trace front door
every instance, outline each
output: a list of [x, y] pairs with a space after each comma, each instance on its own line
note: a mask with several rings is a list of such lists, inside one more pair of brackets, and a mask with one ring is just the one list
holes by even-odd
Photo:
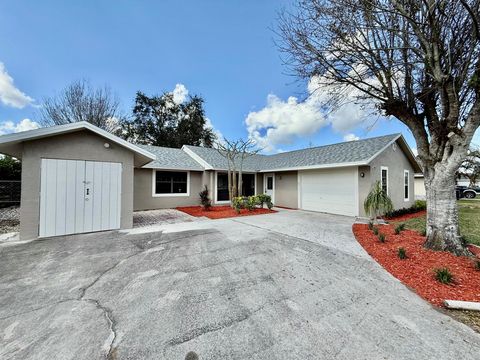
[[41, 168], [40, 215], [39, 237], [44, 237], [114, 229], [118, 229], [120, 225], [121, 193], [121, 182], [122, 164], [118, 163], [77, 160], [49, 159], [42, 159]]
[[275, 201], [274, 198], [274, 194], [275, 180], [274, 173], [265, 173], [264, 176], [264, 193], [270, 196], [273, 202]]

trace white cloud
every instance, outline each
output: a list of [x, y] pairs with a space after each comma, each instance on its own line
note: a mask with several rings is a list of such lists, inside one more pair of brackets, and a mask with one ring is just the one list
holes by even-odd
[[303, 102], [299, 102], [297, 98], [292, 96], [285, 101], [270, 93], [267, 98], [267, 106], [259, 111], [255, 112], [251, 112], [247, 115], [246, 122], [249, 137], [256, 141], [257, 145], [265, 151], [269, 152], [274, 151], [279, 144], [287, 144], [292, 143], [295, 138], [299, 136], [307, 136], [313, 134], [328, 123], [323, 114], [318, 107], [316, 103], [316, 99], [311, 97]]
[[[297, 98], [292, 96], [286, 102], [272, 94], [268, 95], [266, 107], [258, 111], [249, 112], [245, 120], [250, 139], [254, 139], [261, 148], [268, 152], [276, 151], [278, 145], [291, 143], [297, 138], [312, 135], [319, 131], [322, 127], [329, 125], [337, 132], [344, 133], [355, 128], [365, 121], [373, 109], [373, 104], [359, 98], [360, 92], [354, 88], [349, 88], [330, 86], [326, 86], [323, 77], [311, 78], [308, 87], [308, 98], [300, 103]], [[344, 101], [340, 102], [334, 101], [341, 97]]]
[[35, 100], [31, 98], [14, 86], [14, 80], [7, 72], [4, 64], [0, 62], [0, 100], [4, 105], [11, 106], [17, 108], [23, 108], [28, 105], [31, 105]]
[[412, 152], [415, 156], [418, 156], [418, 149], [416, 148], [411, 148]]
[[344, 141], [356, 141], [360, 139], [361, 138], [353, 133], [349, 133], [347, 134], [343, 137]]
[[15, 133], [25, 131], [36, 129], [40, 127], [40, 125], [36, 122], [29, 119], [24, 119], [17, 123], [12, 122], [14, 121], [5, 121], [2, 123], [0, 123], [0, 135], [11, 133]]
[[173, 100], [176, 104], [180, 104], [184, 102], [185, 101], [187, 97], [189, 92], [185, 85], [179, 83], [177, 84], [176, 84], [175, 88], [172, 93], [173, 95]]

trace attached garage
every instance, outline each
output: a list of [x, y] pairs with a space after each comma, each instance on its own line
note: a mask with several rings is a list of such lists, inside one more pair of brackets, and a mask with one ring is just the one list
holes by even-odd
[[342, 215], [353, 216], [358, 216], [358, 182], [357, 167], [345, 167], [343, 168], [336, 168], [299, 171], [299, 208], [305, 210], [323, 212]]

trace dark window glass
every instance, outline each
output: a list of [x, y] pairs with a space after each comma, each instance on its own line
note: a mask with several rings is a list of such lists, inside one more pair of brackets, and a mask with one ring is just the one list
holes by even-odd
[[217, 200], [220, 201], [227, 201], [229, 200], [228, 181], [228, 174], [226, 173], [218, 173], [217, 176]]
[[267, 190], [273, 190], [273, 177], [269, 176], [268, 178], [267, 176]]
[[255, 195], [255, 175], [253, 174], [242, 174], [242, 194], [245, 196], [251, 196]]
[[387, 186], [388, 178], [388, 170], [386, 169], [382, 169], [381, 172], [381, 182], [382, 190], [386, 193], [388, 193], [388, 184]]
[[156, 174], [155, 193], [160, 194], [180, 193], [187, 194], [187, 172], [171, 172], [157, 171]]
[[406, 172], [404, 174], [404, 198], [407, 199], [409, 198], [409, 174], [410, 173]]

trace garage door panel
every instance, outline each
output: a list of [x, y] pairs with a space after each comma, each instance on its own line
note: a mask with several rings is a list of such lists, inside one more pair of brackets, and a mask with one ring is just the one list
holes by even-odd
[[66, 160], [57, 160], [57, 164], [56, 175], [57, 179], [56, 190], [55, 221], [55, 235], [60, 235], [65, 234], [66, 226], [66, 216], [65, 216], [67, 209], [66, 203], [67, 195], [67, 164]]
[[356, 186], [356, 170], [351, 168], [322, 170], [309, 171], [300, 173], [300, 188], [301, 208], [306, 210], [353, 216], [357, 215]]
[[74, 194], [75, 202], [75, 206], [74, 215], [75, 219], [74, 221], [75, 227], [73, 233], [79, 233], [85, 231], [84, 228], [85, 194], [85, 182], [84, 175], [81, 175], [86, 173], [86, 166], [85, 161], [75, 161], [75, 196]]
[[86, 161], [78, 160], [42, 159], [41, 169], [40, 220], [39, 236], [43, 237], [48, 236], [61, 235], [119, 228], [120, 220], [121, 173], [122, 169], [121, 164], [117, 163]]

